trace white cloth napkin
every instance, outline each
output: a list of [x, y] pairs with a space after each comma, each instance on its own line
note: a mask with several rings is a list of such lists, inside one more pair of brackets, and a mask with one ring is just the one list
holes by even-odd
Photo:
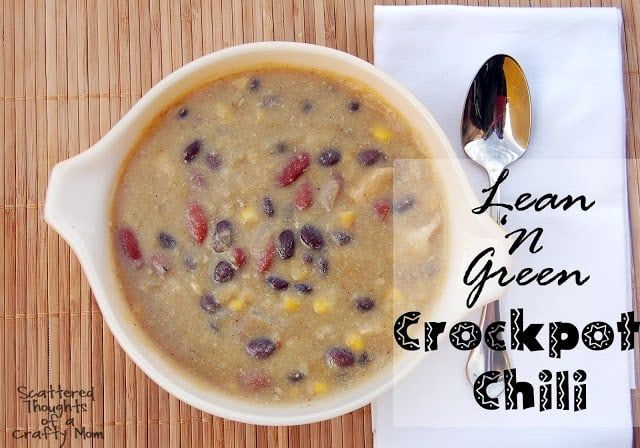
[[[516, 306], [525, 308], [525, 322], [547, 322], [563, 320], [582, 326], [596, 319], [615, 325], [621, 313], [631, 310], [630, 259], [627, 204], [625, 146], [625, 124], [622, 71], [620, 10], [609, 8], [497, 8], [438, 6], [395, 7], [376, 6], [374, 32], [375, 64], [411, 90], [435, 116], [455, 148], [478, 195], [487, 182], [483, 169], [467, 161], [460, 144], [460, 118], [468, 87], [481, 64], [495, 53], [511, 54], [524, 68], [531, 90], [533, 106], [533, 131], [531, 144], [524, 158], [515, 164], [502, 190], [503, 200], [513, 203], [519, 193], [585, 194], [597, 203], [590, 212], [511, 212], [507, 228], [543, 226], [544, 251], [537, 255], [517, 251], [514, 263], [516, 271], [525, 266], [577, 269], [590, 273], [592, 278], [584, 287], [512, 287], [501, 304], [503, 315]], [[550, 411], [541, 414], [536, 408], [525, 411], [486, 411], [476, 405], [464, 374], [466, 353], [452, 349], [445, 334], [438, 352], [431, 354], [415, 373], [373, 404], [375, 447], [564, 447], [631, 447], [632, 422], [629, 390], [633, 387], [631, 353], [620, 351], [618, 333], [613, 347], [600, 353], [587, 350], [582, 344], [558, 360], [550, 359], [547, 353], [510, 352], [513, 364], [518, 370], [518, 378], [530, 381], [538, 389], [537, 373], [545, 367], [552, 371], [584, 369], [588, 374], [588, 410], [580, 412]], [[547, 339], [547, 325], [540, 334]]]

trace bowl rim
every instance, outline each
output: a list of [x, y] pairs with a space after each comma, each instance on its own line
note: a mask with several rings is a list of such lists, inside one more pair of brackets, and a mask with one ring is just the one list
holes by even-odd
[[[180, 81], [225, 60], [265, 52], [303, 53], [323, 59], [327, 62], [340, 62], [370, 73], [412, 106], [412, 112], [417, 112], [438, 141], [439, 149], [451, 162], [459, 175], [464, 176], [450, 143], [439, 125], [427, 109], [405, 88], [372, 64], [342, 51], [312, 44], [276, 41], [252, 43], [229, 47], [203, 56], [177, 69], [154, 86], [90, 149], [73, 158], [74, 160], [100, 158], [117, 140], [118, 136], [129, 129], [136, 118], [156, 102], [163, 93]], [[300, 412], [296, 415], [287, 416], [251, 413], [236, 410], [199, 397], [194, 391], [196, 385], [188, 389], [167, 376], [152, 364], [156, 355], [149, 355], [139, 348], [123, 328], [127, 320], [126, 316], [118, 316], [117, 306], [97, 291], [95, 295], [105, 321], [117, 342], [146, 375], [165, 390], [190, 405], [209, 413], [244, 423], [267, 425], [295, 425], [315, 422], [335, 417], [357, 409], [369, 403], [405, 377], [424, 359], [426, 352], [410, 358], [398, 373], [394, 361], [387, 379], [379, 386], [370, 388], [365, 393], [343, 404], [330, 406], [311, 412], [304, 412], [299, 404]], [[71, 175], [71, 167], [68, 160], [58, 163], [51, 174], [45, 209], [45, 220], [67, 241], [78, 257], [93, 289], [93, 281], [100, 278], [92, 264], [92, 258], [79, 240], [60, 224], [56, 216], [54, 204], [50, 199], [50, 191], [54, 185], [54, 180], [67, 174]], [[460, 186], [463, 197], [471, 203], [477, 200], [466, 178]], [[350, 75], [346, 75], [366, 85], [380, 95], [385, 96], [363, 79]], [[341, 75], [341, 70], [331, 65], [325, 71]], [[224, 70], [218, 70], [211, 80], [225, 75]], [[272, 409], [283, 406], [268, 404], [261, 409]], [[497, 226], [494, 222], [486, 218], [485, 226]], [[243, 399], [231, 396], [230, 400], [245, 403]], [[288, 66], [311, 67], [301, 63]], [[449, 256], [454, 248], [453, 244], [449, 244]], [[452, 231], [448, 229], [448, 239], [452, 239]], [[191, 89], [184, 89], [181, 95], [187, 94]], [[127, 149], [127, 155], [135, 144], [131, 144]], [[416, 130], [419, 135], [427, 131]], [[406, 115], [404, 111], [398, 110], [399, 114]], [[228, 74], [241, 70], [230, 70]], [[443, 179], [442, 183], [445, 188], [447, 184]], [[226, 398], [228, 394], [219, 393]], [[296, 407], [296, 403], [287, 404]]]

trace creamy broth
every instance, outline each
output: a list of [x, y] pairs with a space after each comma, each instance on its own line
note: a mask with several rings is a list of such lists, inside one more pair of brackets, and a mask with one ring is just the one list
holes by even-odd
[[[260, 402], [304, 401], [348, 389], [390, 365], [393, 344], [392, 327], [394, 304], [420, 290], [419, 300], [436, 296], [443, 275], [446, 226], [439, 185], [428, 163], [422, 172], [396, 174], [395, 196], [393, 189], [393, 159], [428, 158], [428, 152], [398, 113], [371, 91], [358, 83], [324, 73], [288, 67], [265, 67], [224, 77], [199, 87], [157, 117], [134, 148], [122, 169], [114, 194], [111, 222], [117, 274], [135, 319], [158, 349], [182, 368], [214, 389]], [[396, 253], [402, 282], [393, 276], [393, 227], [415, 238]]]

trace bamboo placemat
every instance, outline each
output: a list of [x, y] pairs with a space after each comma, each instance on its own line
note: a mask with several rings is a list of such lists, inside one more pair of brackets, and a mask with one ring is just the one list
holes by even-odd
[[[372, 447], [370, 407], [330, 421], [298, 427], [267, 428], [226, 421], [193, 409], [159, 389], [126, 357], [103, 322], [87, 282], [67, 245], [44, 223], [42, 213], [48, 174], [55, 163], [82, 151], [98, 140], [148, 89], [167, 74], [200, 55], [238, 43], [265, 40], [297, 40], [338, 48], [372, 61], [372, 12], [374, 0], [252, 0], [4, 0], [0, 0], [0, 99], [0, 137], [4, 153], [0, 161], [0, 208], [0, 251], [3, 255], [0, 309], [0, 446], [28, 446], [12, 437], [13, 430], [37, 430], [45, 413], [29, 412], [16, 392], [18, 385], [37, 390], [59, 384], [68, 389], [94, 389], [95, 396], [85, 411], [64, 410], [61, 419], [62, 426], [86, 427], [90, 432], [103, 432], [104, 439], [69, 439], [66, 446], [147, 447], [169, 446], [218, 447], [277, 447], [297, 446]], [[405, 1], [409, 4], [439, 3], [505, 6], [615, 6], [623, 9], [625, 21], [625, 77], [627, 97], [630, 208], [634, 241], [640, 238], [640, 118], [640, 81], [638, 45], [640, 34], [640, 4], [635, 0], [519, 0]], [[640, 263], [638, 246], [633, 249], [634, 266]], [[640, 394], [633, 393], [634, 404], [640, 403]], [[59, 442], [50, 439], [48, 446], [59, 446]], [[48, 445], [31, 440], [29, 446]]]

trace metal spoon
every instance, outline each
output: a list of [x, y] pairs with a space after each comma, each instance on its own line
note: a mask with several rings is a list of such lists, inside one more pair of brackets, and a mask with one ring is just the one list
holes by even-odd
[[[516, 61], [509, 56], [500, 54], [492, 57], [483, 64], [472, 83], [466, 100], [461, 127], [462, 144], [467, 155], [487, 171], [491, 185], [495, 184], [502, 171], [510, 164], [522, 156], [528, 146], [531, 128], [531, 106], [528, 85], [523, 71]], [[467, 362], [466, 371], [468, 380], [473, 385], [477, 377], [483, 373], [492, 370], [502, 372], [510, 367], [509, 358], [506, 351], [494, 351], [485, 344], [481, 344], [471, 351]], [[483, 308], [480, 323], [483, 332], [489, 324], [500, 319], [499, 302], [496, 300]], [[492, 207], [490, 216], [500, 224], [501, 215], [497, 207]], [[498, 189], [494, 197], [494, 202], [500, 202], [500, 193]], [[493, 389], [495, 397], [503, 391]]]

